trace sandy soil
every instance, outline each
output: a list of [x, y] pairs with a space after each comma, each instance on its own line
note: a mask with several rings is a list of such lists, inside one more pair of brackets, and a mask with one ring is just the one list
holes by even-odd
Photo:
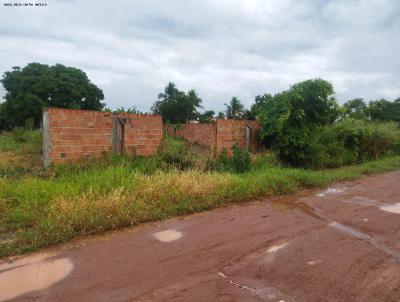
[[[0, 301], [14, 296], [14, 301], [287, 301], [400, 301], [400, 217], [397, 204], [400, 200], [400, 171], [367, 177], [355, 182], [341, 183], [322, 190], [304, 192], [294, 196], [261, 200], [237, 206], [146, 225], [67, 249], [59, 248], [48, 256], [40, 254], [21, 259], [12, 264], [0, 263]], [[54, 267], [58, 263], [68, 264], [65, 271]], [[26, 284], [27, 279], [40, 285]], [[34, 266], [37, 270], [29, 270], [26, 266]], [[24, 276], [19, 283], [18, 273]]]

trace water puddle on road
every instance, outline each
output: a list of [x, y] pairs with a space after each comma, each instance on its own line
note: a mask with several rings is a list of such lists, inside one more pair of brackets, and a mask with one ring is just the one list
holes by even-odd
[[380, 206], [380, 209], [387, 212], [393, 213], [400, 214], [400, 203], [396, 203], [394, 204], [389, 204], [382, 206]]
[[23, 258], [12, 263], [0, 264], [0, 301], [5, 301], [33, 291], [45, 289], [67, 277], [72, 271], [74, 267], [72, 261], [68, 258], [48, 259], [48, 254], [38, 255], [38, 256]]
[[322, 263], [322, 260], [315, 260], [311, 261], [309, 261], [306, 263], [310, 266], [313, 266], [318, 265]]
[[299, 210], [305, 214], [312, 217], [316, 219], [323, 220], [320, 216], [316, 214], [314, 208], [303, 202], [302, 203], [301, 199], [290, 197], [283, 197], [279, 198], [274, 201], [273, 202], [273, 207], [282, 210], [291, 210], [295, 209]]
[[370, 237], [369, 235], [358, 231], [352, 228], [341, 224], [336, 222], [333, 222], [328, 225], [344, 233], [356, 238], [363, 239], [369, 239]]
[[289, 245], [289, 242], [285, 242], [283, 243], [278, 245], [274, 245], [268, 248], [264, 257], [264, 261], [268, 263], [272, 263], [274, 260], [278, 251], [282, 250], [283, 249]]
[[336, 194], [344, 192], [346, 188], [344, 187], [340, 187], [336, 188], [332, 187], [330, 188], [329, 188], [322, 192], [316, 194], [317, 197], [323, 197], [330, 194]]
[[182, 237], [183, 235], [182, 233], [173, 229], [169, 230], [167, 230], [155, 233], [153, 235], [155, 238], [162, 242], [169, 242], [174, 241]]
[[268, 254], [273, 253], [275, 253], [280, 250], [286, 247], [289, 243], [290, 242], [285, 242], [279, 245], [274, 245], [270, 247], [267, 251]]
[[349, 199], [343, 200], [344, 203], [351, 203], [363, 206], [375, 206], [380, 203], [377, 200], [373, 199], [363, 196], [355, 196]]

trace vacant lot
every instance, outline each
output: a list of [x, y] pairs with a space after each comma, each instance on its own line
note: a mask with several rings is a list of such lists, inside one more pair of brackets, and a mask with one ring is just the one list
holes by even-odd
[[252, 156], [249, 171], [242, 173], [234, 173], [230, 163], [223, 164], [205, 158], [204, 154], [198, 155], [181, 140], [167, 139], [159, 155], [147, 158], [138, 158], [132, 159], [108, 156], [80, 164], [52, 167], [47, 170], [40, 169], [40, 135], [37, 131], [17, 132], [0, 136], [0, 150], [2, 159], [0, 170], [0, 257], [34, 250], [48, 245], [66, 241], [77, 236], [91, 234], [166, 218], [205, 210], [265, 196], [273, 196], [296, 192], [301, 189], [319, 186], [325, 186], [333, 182], [357, 178], [364, 174], [392, 170], [400, 167], [400, 157], [396, 156], [362, 164], [335, 169], [318, 171], [289, 168], [281, 166], [272, 154], [268, 153]]

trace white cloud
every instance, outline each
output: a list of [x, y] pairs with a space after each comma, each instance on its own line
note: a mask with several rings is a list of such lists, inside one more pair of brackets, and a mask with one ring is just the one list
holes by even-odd
[[50, 64], [59, 63], [83, 69], [94, 83], [103, 89], [108, 106], [113, 107], [136, 105], [141, 110], [149, 110], [153, 102], [169, 81], [174, 81], [181, 90], [195, 89], [203, 99], [205, 109], [223, 110], [223, 104], [233, 95], [238, 96], [248, 107], [256, 95], [266, 92], [273, 93], [286, 89], [296, 81], [319, 77], [332, 81], [341, 101], [356, 97], [371, 99], [384, 97], [391, 99], [399, 96], [400, 78], [399, 41], [400, 27], [400, 4], [397, 0], [338, 1], [296, 1], [292, 0], [276, 1], [252, 0], [248, 1], [220, 0], [190, 1], [178, 0], [118, 1], [64, 1], [48, 0], [48, 7], [39, 8], [0, 7], [0, 16], [2, 23], [0, 30], [0, 73], [16, 65], [21, 66], [33, 61]]

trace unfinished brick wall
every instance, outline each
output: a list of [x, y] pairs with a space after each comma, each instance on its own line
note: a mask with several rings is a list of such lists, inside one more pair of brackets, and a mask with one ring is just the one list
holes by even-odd
[[104, 152], [112, 152], [116, 142], [120, 139], [120, 128], [116, 119], [121, 118], [126, 118], [125, 131], [125, 151], [130, 154], [145, 155], [155, 154], [158, 150], [163, 136], [162, 129], [162, 120], [161, 116], [155, 115], [135, 114], [121, 113], [117, 115], [109, 112], [103, 112], [83, 110], [76, 110], [52, 108], [45, 108], [43, 111], [43, 141], [44, 163], [46, 166], [53, 162], [57, 163], [70, 162], [85, 158], [99, 155]]
[[216, 122], [217, 131], [216, 136], [216, 142], [215, 151], [217, 155], [220, 155], [223, 149], [227, 150], [228, 155], [231, 155], [232, 151], [232, 145], [237, 143], [241, 149], [246, 149], [246, 125], [249, 125], [251, 130], [250, 135], [250, 151], [254, 152], [258, 150], [260, 146], [260, 142], [257, 133], [260, 127], [259, 121], [242, 120], [224, 119], [218, 119]]
[[162, 121], [162, 117], [158, 115], [143, 114], [118, 113], [118, 118], [124, 118], [128, 121], [125, 127], [125, 150], [127, 154], [136, 155], [150, 155], [155, 154], [158, 152], [163, 136]]
[[174, 130], [174, 126], [167, 126], [167, 131], [170, 136], [175, 136], [184, 138], [188, 141], [192, 143], [197, 143], [201, 145], [208, 146], [214, 146], [215, 142], [216, 129], [216, 125], [214, 123], [210, 124], [194, 124], [190, 123], [184, 125], [181, 127]]
[[230, 156], [231, 154], [233, 144], [237, 143], [241, 149], [246, 149], [246, 130], [247, 124], [250, 128], [250, 150], [254, 152], [258, 150], [260, 146], [260, 143], [257, 136], [260, 125], [258, 121], [225, 119], [217, 119], [216, 122], [208, 124], [186, 124], [174, 131], [174, 127], [170, 125], [166, 128], [168, 135], [173, 136], [181, 137], [192, 143], [199, 143], [200, 145], [209, 146], [217, 157], [225, 148]]

